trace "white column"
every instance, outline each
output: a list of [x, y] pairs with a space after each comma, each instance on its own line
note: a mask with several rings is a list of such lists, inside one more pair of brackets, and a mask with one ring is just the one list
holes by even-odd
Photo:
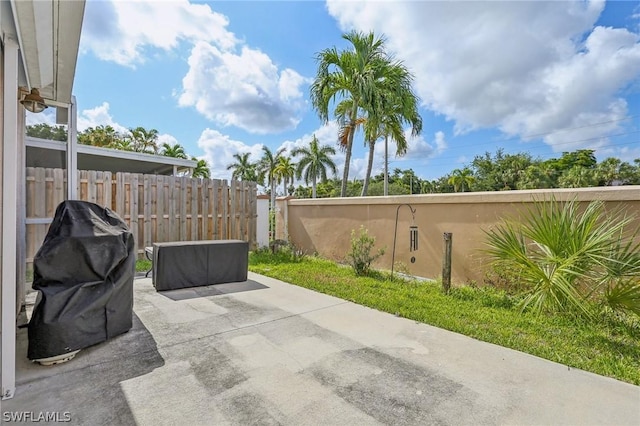
[[67, 180], [67, 200], [73, 200], [77, 199], [77, 190], [78, 184], [77, 177], [78, 173], [77, 164], [77, 113], [75, 96], [72, 96], [68, 111], [68, 136], [66, 156]]
[[6, 36], [4, 43], [4, 50], [3, 63], [4, 68], [3, 89], [3, 107], [2, 118], [3, 122], [2, 145], [2, 191], [1, 248], [2, 252], [1, 291], [2, 318], [1, 329], [1, 365], [2, 399], [8, 399], [13, 397], [15, 390], [15, 358], [16, 336], [16, 288], [17, 284], [16, 271], [17, 223], [18, 184], [20, 180], [18, 174], [18, 144], [22, 142], [18, 140], [18, 45], [16, 41]]

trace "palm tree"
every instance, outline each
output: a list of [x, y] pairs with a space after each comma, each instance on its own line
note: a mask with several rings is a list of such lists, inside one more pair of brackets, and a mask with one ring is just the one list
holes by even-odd
[[376, 99], [377, 106], [367, 108], [368, 117], [365, 126], [365, 139], [369, 146], [368, 164], [362, 191], [362, 196], [366, 196], [372, 169], [376, 142], [380, 137], [384, 137], [385, 143], [385, 190], [384, 195], [388, 195], [388, 142], [390, 137], [396, 144], [396, 156], [405, 155], [407, 148], [407, 142], [403, 128], [403, 124], [409, 124], [411, 128], [411, 133], [414, 137], [420, 134], [422, 130], [422, 119], [418, 111], [419, 99], [411, 88], [413, 77], [406, 67], [401, 62], [391, 62], [382, 68], [381, 74], [382, 78], [378, 79], [379, 95]]
[[196, 167], [193, 169], [192, 176], [194, 178], [204, 178], [206, 179], [210, 178], [210, 171], [209, 166], [206, 160], [202, 159], [198, 160], [197, 158], [194, 157], [190, 158], [194, 161], [197, 161]]
[[250, 162], [249, 159], [250, 153], [237, 153], [232, 156], [236, 159], [236, 162], [228, 165], [226, 170], [233, 170], [232, 175], [232, 179], [246, 181], [254, 181], [254, 182], [258, 180], [256, 168], [258, 168], [256, 164]]
[[185, 152], [183, 147], [178, 143], [171, 145], [166, 142], [162, 144], [162, 149], [161, 154], [164, 156], [175, 158], [187, 159], [188, 157]]
[[129, 129], [132, 138], [136, 153], [137, 152], [156, 154], [158, 151], [157, 140], [158, 136], [158, 132], [156, 129], [152, 129], [148, 130], [142, 127], [137, 127], [134, 129]]
[[314, 134], [308, 147], [301, 148], [297, 148], [292, 151], [292, 155], [296, 157], [301, 156], [297, 168], [297, 175], [298, 179], [304, 176], [304, 180], [307, 185], [311, 182], [312, 186], [312, 198], [316, 198], [317, 193], [316, 189], [317, 185], [317, 178], [320, 178], [323, 183], [327, 180], [327, 167], [335, 175], [337, 172], [335, 163], [328, 155], [335, 155], [335, 149], [327, 145], [319, 146], [319, 142]]
[[259, 174], [259, 180], [263, 181], [266, 180], [270, 188], [270, 211], [273, 212], [275, 208], [276, 177], [275, 170], [279, 160], [278, 159], [284, 150], [280, 149], [274, 154], [267, 146], [263, 145], [263, 157], [258, 161], [257, 170]]
[[286, 156], [279, 156], [277, 164], [274, 171], [275, 176], [278, 181], [283, 180], [283, 188], [284, 190], [283, 195], [287, 196], [287, 189], [290, 178], [292, 183], [296, 173], [296, 168], [295, 164], [291, 162], [291, 158]]
[[354, 135], [357, 124], [358, 112], [362, 105], [375, 106], [376, 87], [377, 69], [382, 65], [388, 63], [388, 58], [384, 51], [384, 39], [375, 37], [373, 32], [366, 34], [360, 32], [352, 31], [342, 36], [353, 45], [353, 49], [340, 51], [335, 48], [326, 49], [315, 55], [318, 66], [317, 75], [310, 89], [310, 95], [312, 103], [320, 119], [326, 124], [329, 119], [329, 105], [337, 97], [350, 100], [351, 110], [345, 114], [346, 135], [347, 139], [345, 143], [345, 163], [341, 188], [341, 197], [345, 197], [347, 187]]
[[458, 189], [461, 189], [461, 192], [465, 192], [465, 186], [470, 189], [470, 185], [474, 183], [475, 179], [472, 174], [471, 170], [465, 167], [463, 170], [455, 169], [452, 173], [451, 177], [448, 178], [448, 183], [454, 186], [454, 191], [458, 193]]

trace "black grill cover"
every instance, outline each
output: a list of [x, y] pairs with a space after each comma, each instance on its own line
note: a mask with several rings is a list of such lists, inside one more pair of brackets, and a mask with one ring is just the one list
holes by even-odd
[[132, 326], [133, 302], [133, 282], [136, 256], [133, 236], [122, 219], [109, 209], [92, 203], [72, 200], [63, 202], [57, 207], [55, 216], [43, 243], [34, 258], [34, 273], [33, 288], [39, 292], [33, 314], [28, 326], [29, 347], [28, 358], [33, 360], [60, 355], [96, 344], [128, 331]]

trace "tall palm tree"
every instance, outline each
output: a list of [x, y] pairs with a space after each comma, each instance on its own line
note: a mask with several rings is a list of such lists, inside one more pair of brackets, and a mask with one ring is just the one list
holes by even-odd
[[329, 104], [338, 97], [351, 100], [351, 110], [345, 114], [346, 133], [347, 139], [345, 143], [345, 163], [341, 188], [341, 197], [345, 197], [347, 187], [354, 135], [357, 124], [358, 112], [362, 105], [370, 105], [375, 107], [374, 99], [377, 95], [376, 90], [377, 69], [382, 65], [389, 62], [384, 50], [384, 39], [375, 37], [373, 32], [366, 34], [359, 32], [353, 31], [343, 35], [344, 39], [350, 42], [353, 46], [352, 50], [338, 51], [335, 47], [323, 50], [315, 55], [318, 66], [316, 77], [310, 88], [310, 97], [313, 105], [320, 119], [326, 124], [329, 119]]
[[448, 183], [454, 186], [454, 191], [458, 193], [458, 189], [461, 189], [461, 192], [465, 192], [465, 186], [470, 189], [470, 185], [474, 183], [475, 179], [473, 175], [471, 170], [465, 167], [463, 170], [455, 169], [452, 173], [451, 177], [448, 178]]
[[273, 212], [275, 207], [276, 177], [275, 170], [279, 160], [278, 160], [284, 150], [280, 149], [274, 154], [267, 146], [263, 145], [262, 149], [263, 151], [263, 155], [258, 163], [257, 170], [259, 174], [259, 180], [263, 181], [266, 180], [270, 188], [270, 211]]
[[197, 161], [196, 167], [193, 169], [192, 176], [194, 178], [203, 178], [207, 179], [210, 178], [210, 169], [208, 164], [206, 160], [202, 159], [198, 160], [197, 158], [193, 157], [192, 158], [193, 161]]
[[148, 130], [142, 127], [137, 127], [133, 129], [129, 129], [135, 150], [138, 152], [156, 154], [158, 151], [157, 140], [158, 136], [158, 132], [156, 129], [152, 129]]
[[252, 181], [256, 182], [258, 179], [256, 170], [257, 166], [256, 164], [249, 161], [250, 153], [237, 153], [232, 156], [237, 160], [233, 163], [227, 166], [227, 170], [233, 170], [232, 175], [232, 179], [246, 181]]
[[411, 135], [415, 137], [422, 132], [422, 119], [418, 111], [419, 99], [412, 89], [413, 76], [401, 62], [390, 62], [379, 69], [381, 77], [377, 81], [379, 95], [374, 100], [377, 105], [367, 107], [367, 121], [365, 125], [365, 139], [369, 147], [368, 163], [362, 192], [362, 196], [366, 196], [372, 170], [376, 141], [383, 136], [385, 143], [385, 191], [384, 195], [388, 195], [388, 143], [390, 139], [396, 143], [396, 156], [405, 155], [407, 148], [407, 143], [403, 127], [404, 123], [411, 126]]
[[187, 159], [188, 157], [185, 151], [183, 146], [178, 143], [171, 145], [166, 142], [162, 144], [162, 149], [161, 154], [164, 156], [175, 158]]
[[311, 182], [312, 186], [312, 198], [316, 198], [317, 179], [320, 178], [322, 183], [327, 180], [327, 167], [335, 175], [337, 172], [336, 165], [329, 155], [335, 155], [336, 152], [334, 148], [327, 145], [320, 146], [318, 140], [314, 134], [312, 139], [308, 147], [297, 148], [292, 151], [293, 157], [301, 156], [297, 166], [297, 176], [299, 179], [304, 176], [304, 180], [307, 185]]
[[293, 183], [293, 179], [296, 173], [296, 168], [295, 164], [291, 162], [291, 157], [285, 156], [279, 156], [277, 164], [275, 168], [274, 173], [278, 182], [282, 179], [283, 185], [283, 193], [286, 197], [289, 180]]

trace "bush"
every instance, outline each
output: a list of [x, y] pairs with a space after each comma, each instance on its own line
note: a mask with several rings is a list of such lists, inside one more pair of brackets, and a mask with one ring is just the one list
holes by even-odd
[[371, 263], [384, 254], [384, 248], [378, 250], [377, 254], [372, 254], [372, 250], [375, 244], [375, 237], [370, 236], [367, 229], [361, 225], [359, 234], [358, 235], [354, 229], [351, 233], [351, 249], [347, 254], [347, 258], [348, 262], [352, 267], [356, 275], [360, 276], [365, 275], [369, 275], [371, 271]]
[[493, 258], [494, 266], [524, 286], [524, 297], [520, 306], [538, 313], [547, 312], [577, 313], [587, 317], [593, 317], [592, 301], [614, 310], [630, 312], [640, 315], [640, 246], [636, 241], [636, 234], [625, 233], [625, 228], [634, 218], [618, 212], [606, 213], [603, 201], [592, 201], [583, 211], [575, 200], [563, 203], [552, 200], [536, 202], [521, 221], [505, 221], [487, 233], [488, 255]]

